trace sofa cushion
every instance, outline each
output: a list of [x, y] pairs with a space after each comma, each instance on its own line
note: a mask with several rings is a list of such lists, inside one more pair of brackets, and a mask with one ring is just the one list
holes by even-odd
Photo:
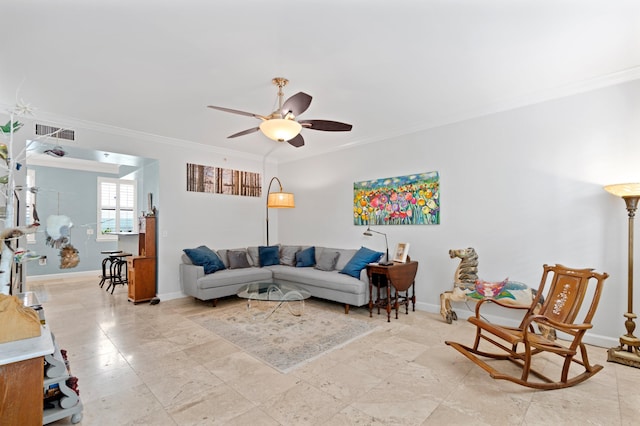
[[305, 249], [298, 251], [295, 256], [296, 262], [295, 267], [310, 267], [315, 265], [315, 248], [316, 247], [312, 246]]
[[265, 266], [276, 265], [280, 264], [279, 255], [279, 246], [258, 246], [259, 258], [259, 263], [261, 267]]
[[335, 270], [335, 267], [340, 253], [337, 251], [325, 249], [322, 252], [320, 256], [316, 262], [315, 268], [324, 271], [331, 271]]
[[318, 259], [321, 255], [324, 250], [337, 251], [340, 255], [338, 258], [335, 268], [337, 271], [342, 270], [357, 251], [356, 249], [329, 248], [325, 247], [320, 247], [316, 246], [316, 259]]
[[229, 269], [238, 269], [251, 267], [248, 261], [247, 254], [246, 250], [228, 250], [227, 254], [229, 265]]
[[[216, 252], [220, 258], [227, 268], [229, 268], [228, 252], [231, 251], [242, 251], [246, 252], [248, 250], [245, 248], [234, 248], [232, 249], [221, 249], [216, 251]], [[252, 263], [251, 259], [248, 255], [247, 257], [250, 266], [257, 266]]]
[[252, 265], [257, 267], [260, 265], [259, 262], [259, 257], [258, 246], [250, 246], [248, 247], [247, 248], [247, 252], [249, 256], [249, 260]]
[[[252, 282], [272, 282], [272, 272], [267, 268], [249, 267], [251, 268], [237, 269], [233, 270], [229, 269], [219, 271], [214, 274], [206, 275], [197, 279], [197, 287], [200, 289], [204, 289], [218, 287], [235, 286]], [[236, 294], [235, 290], [228, 294]]]
[[348, 275], [338, 273], [338, 271], [321, 271], [314, 268], [293, 268], [281, 265], [268, 267], [273, 273], [273, 280], [278, 281], [293, 282], [301, 285], [305, 288], [313, 287], [353, 294], [362, 294], [368, 292], [368, 281], [354, 278]]
[[209, 274], [226, 268], [224, 264], [215, 252], [206, 246], [202, 245], [194, 249], [183, 249], [184, 253], [188, 256], [194, 265], [203, 266], [205, 274]]
[[375, 262], [379, 260], [382, 257], [383, 253], [374, 251], [365, 247], [361, 247], [358, 251], [345, 266], [340, 272], [341, 273], [349, 275], [359, 279], [361, 271], [365, 268], [368, 263]]
[[291, 266], [295, 266], [296, 261], [295, 254], [300, 250], [300, 246], [291, 246], [283, 245], [280, 249], [280, 264]]

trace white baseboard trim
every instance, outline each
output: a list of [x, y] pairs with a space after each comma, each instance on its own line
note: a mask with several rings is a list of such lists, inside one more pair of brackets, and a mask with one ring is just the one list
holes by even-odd
[[[595, 334], [587, 332], [583, 338], [583, 342], [590, 345], [606, 348], [615, 347], [619, 346], [619, 338]], [[516, 326], [520, 323], [513, 319], [491, 315], [486, 315], [486, 319], [491, 322], [501, 323], [508, 326]], [[416, 302], [416, 309], [422, 311], [440, 314], [440, 305], [420, 302]], [[463, 304], [455, 304], [454, 309], [458, 316], [458, 320], [465, 320], [470, 316], [474, 315], [474, 312], [466, 309]]]
[[160, 294], [155, 295], [162, 301], [164, 301], [182, 298], [187, 297], [187, 295], [186, 295], [181, 292], [174, 292], [170, 293], [166, 293]]

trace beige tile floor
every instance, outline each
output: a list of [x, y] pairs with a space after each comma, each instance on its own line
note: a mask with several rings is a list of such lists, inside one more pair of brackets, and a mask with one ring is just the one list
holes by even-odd
[[[76, 279], [27, 283], [27, 288], [38, 292], [43, 302], [47, 321], [61, 347], [67, 349], [72, 373], [77, 376], [84, 408], [82, 425], [325, 425], [635, 425], [640, 423], [640, 370], [606, 362], [606, 349], [590, 347], [591, 360], [605, 365], [604, 370], [586, 382], [571, 388], [552, 391], [534, 391], [508, 382], [492, 380], [484, 371], [444, 344], [444, 339], [471, 343], [474, 329], [464, 320], [448, 325], [437, 314], [413, 312], [389, 323], [376, 315], [370, 320], [366, 309], [352, 309], [350, 314], [378, 324], [376, 331], [287, 374], [280, 373], [188, 319], [189, 315], [216, 308], [189, 298], [161, 302], [157, 305], [128, 303], [125, 288], [118, 287], [112, 296], [97, 286], [98, 279]], [[341, 305], [326, 302], [325, 307], [343, 316]], [[238, 299], [230, 298], [219, 302], [223, 304], [243, 303]], [[53, 424], [71, 424], [68, 417]]]

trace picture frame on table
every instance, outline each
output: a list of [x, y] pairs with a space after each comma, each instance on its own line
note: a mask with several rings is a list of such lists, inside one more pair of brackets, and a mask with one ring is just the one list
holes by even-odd
[[395, 250], [393, 260], [393, 262], [406, 263], [410, 244], [408, 243], [398, 243]]

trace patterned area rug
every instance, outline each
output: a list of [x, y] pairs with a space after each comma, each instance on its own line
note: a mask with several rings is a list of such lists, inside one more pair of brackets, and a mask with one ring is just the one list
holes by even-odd
[[323, 309], [322, 305], [310, 300], [304, 304], [304, 313], [298, 317], [291, 313], [298, 313], [300, 306], [282, 306], [270, 315], [275, 305], [271, 302], [252, 302], [251, 309], [247, 310], [246, 302], [223, 308], [214, 308], [209, 312], [192, 316], [190, 319], [238, 346], [248, 353], [284, 373], [288, 372], [312, 360], [367, 334], [375, 329], [376, 325], [336, 311]]

